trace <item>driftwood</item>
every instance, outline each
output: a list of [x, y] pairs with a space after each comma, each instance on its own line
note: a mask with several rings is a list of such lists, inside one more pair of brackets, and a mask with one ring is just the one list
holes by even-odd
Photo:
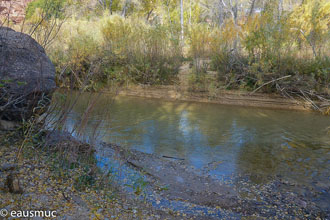
[[263, 84], [249, 94], [253, 95], [251, 94], [253, 94], [260, 89], [265, 86], [274, 82], [288, 78], [292, 77], [290, 76], [292, 75], [286, 75], [288, 76], [281, 77], [270, 81]]
[[166, 158], [180, 160], [184, 160], [186, 159], [180, 158], [169, 156], [164, 155], [161, 157]]

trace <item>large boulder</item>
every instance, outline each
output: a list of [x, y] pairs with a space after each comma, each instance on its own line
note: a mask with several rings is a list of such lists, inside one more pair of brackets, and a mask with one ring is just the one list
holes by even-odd
[[54, 66], [46, 54], [44, 49], [33, 39], [27, 35], [13, 30], [9, 28], [0, 27], [0, 120], [15, 121], [20, 121], [28, 119], [34, 114], [46, 110], [50, 102], [50, 98], [56, 86], [55, 81], [55, 70]]

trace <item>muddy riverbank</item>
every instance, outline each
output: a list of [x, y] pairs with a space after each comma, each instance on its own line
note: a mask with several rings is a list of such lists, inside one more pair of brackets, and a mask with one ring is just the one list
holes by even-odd
[[[121, 162], [138, 171], [146, 178], [146, 191], [151, 192], [147, 196], [148, 200], [160, 207], [170, 208], [172, 203], [179, 202], [184, 204], [181, 212], [186, 213], [193, 213], [193, 216], [202, 216], [212, 218], [224, 218], [233, 219], [240, 218], [244, 216], [254, 216], [258, 218], [298, 218], [303, 219], [307, 218], [320, 219], [325, 219], [330, 217], [329, 201], [328, 197], [330, 190], [329, 186], [323, 185], [314, 188], [305, 186], [297, 182], [291, 181], [284, 179], [280, 176], [270, 176], [269, 181], [265, 184], [254, 184], [248, 181], [247, 176], [238, 176], [225, 180], [220, 180], [202, 171], [188, 165], [181, 158], [177, 158], [144, 153], [134, 150], [127, 150], [115, 145], [107, 144], [102, 144], [102, 148], [106, 148], [112, 152], [110, 157], [119, 159]], [[193, 208], [197, 206], [205, 211], [200, 213]]]
[[170, 100], [191, 101], [196, 102], [213, 103], [229, 105], [243, 106], [265, 108], [275, 109], [294, 110], [312, 111], [313, 109], [311, 103], [299, 98], [295, 99], [284, 98], [284, 97], [279, 95], [273, 94], [266, 94], [256, 93], [252, 94], [248, 92], [242, 91], [229, 91], [225, 90], [219, 91], [213, 94], [206, 92], [190, 92], [175, 86], [130, 86], [119, 90], [118, 95], [128, 96], [132, 96]]
[[[6, 209], [9, 212], [15, 210], [36, 210], [55, 211], [56, 219], [65, 220], [113, 219], [183, 219], [182, 213], [166, 209], [155, 209], [151, 204], [144, 201], [135, 196], [130, 195], [122, 189], [120, 185], [105, 176], [103, 172], [98, 172], [93, 163], [82, 163], [84, 162], [66, 164], [65, 158], [71, 160], [75, 158], [75, 155], [64, 154], [58, 151], [59, 149], [80, 148], [83, 146], [91, 146], [71, 138], [67, 135], [55, 135], [56, 138], [60, 137], [62, 139], [52, 140], [53, 150], [30, 144], [24, 146], [21, 157], [17, 160], [17, 153], [22, 145], [22, 138], [15, 132], [5, 132], [0, 130], [0, 210]], [[7, 179], [10, 174], [12, 174], [16, 186], [20, 188], [20, 192], [12, 193], [8, 187]], [[0, 219], [12, 219], [8, 215]], [[192, 219], [186, 215], [184, 216], [188, 219]]]

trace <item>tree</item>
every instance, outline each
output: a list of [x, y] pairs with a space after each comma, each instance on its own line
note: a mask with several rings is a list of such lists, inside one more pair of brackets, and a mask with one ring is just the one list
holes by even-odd
[[141, 0], [142, 12], [146, 14], [146, 21], [149, 21], [151, 15], [157, 6], [158, 3], [157, 0]]
[[183, 0], [180, 0], [180, 16], [181, 32], [181, 39], [183, 45], [184, 42], [184, 15], [183, 4]]
[[112, 16], [113, 11], [112, 10], [113, 0], [110, 0], [109, 7], [110, 13]]
[[295, 9], [291, 15], [291, 20], [293, 23], [294, 29], [298, 31], [298, 35], [302, 35], [304, 39], [305, 39], [312, 49], [314, 57], [315, 57], [321, 54], [317, 51], [317, 47], [322, 45], [324, 41], [328, 38], [330, 21], [330, 2], [326, 0], [305, 0], [301, 6]]
[[126, 17], [127, 11], [130, 6], [131, 2], [131, 0], [125, 0], [125, 1], [122, 11], [122, 16], [125, 17]]

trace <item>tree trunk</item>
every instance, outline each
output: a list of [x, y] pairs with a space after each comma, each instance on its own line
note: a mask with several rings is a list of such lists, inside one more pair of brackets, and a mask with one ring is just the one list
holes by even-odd
[[278, 19], [279, 21], [282, 15], [283, 9], [283, 0], [278, 0]]
[[249, 17], [253, 15], [254, 11], [255, 3], [256, 0], [252, 0], [249, 14]]
[[189, 0], [189, 26], [191, 26], [192, 12], [192, 7], [191, 0]]
[[153, 11], [153, 9], [151, 9], [147, 14], [146, 21], [148, 22], [151, 15]]
[[183, 8], [183, 0], [180, 0], [180, 8], [181, 14], [180, 12], [181, 27], [181, 39], [183, 45], [184, 39], [184, 16], [183, 11], [184, 13]]
[[125, 17], [126, 17], [127, 9], [131, 2], [131, 0], [126, 0], [122, 11], [122, 16]]
[[98, 0], [99, 4], [102, 6], [103, 10], [106, 8], [106, 1], [104, 0]]
[[110, 14], [112, 15], [113, 12], [112, 9], [113, 0], [110, 0], [109, 6]]

